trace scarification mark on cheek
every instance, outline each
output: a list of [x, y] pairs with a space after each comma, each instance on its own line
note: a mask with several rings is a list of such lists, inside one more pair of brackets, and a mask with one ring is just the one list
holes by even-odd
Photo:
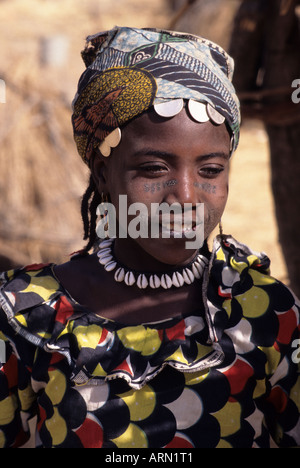
[[148, 184], [144, 184], [143, 188], [145, 192], [147, 192], [154, 193], [166, 188], [169, 188], [174, 186], [179, 182], [175, 179], [171, 179], [171, 180], [163, 182], [156, 182]]
[[210, 194], [216, 194], [217, 190], [217, 186], [206, 182], [207, 183], [204, 183], [194, 182], [194, 187], [196, 187]]

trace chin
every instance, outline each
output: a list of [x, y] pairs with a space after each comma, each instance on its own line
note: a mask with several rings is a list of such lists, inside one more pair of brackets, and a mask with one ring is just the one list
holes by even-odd
[[150, 256], [159, 263], [167, 265], [172, 266], [184, 265], [188, 263], [193, 259], [195, 255], [199, 248], [186, 248], [187, 239], [157, 239], [156, 242], [149, 242], [139, 246], [144, 250], [144, 252]]

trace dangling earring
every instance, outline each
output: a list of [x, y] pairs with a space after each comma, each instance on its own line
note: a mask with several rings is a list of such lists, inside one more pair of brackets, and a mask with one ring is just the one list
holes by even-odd
[[222, 238], [223, 235], [223, 229], [222, 222], [220, 219], [219, 224], [219, 233]]

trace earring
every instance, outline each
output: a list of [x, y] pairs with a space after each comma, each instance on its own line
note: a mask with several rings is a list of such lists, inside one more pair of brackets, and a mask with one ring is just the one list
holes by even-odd
[[219, 232], [220, 236], [223, 236], [223, 229], [222, 222], [220, 219], [219, 224]]

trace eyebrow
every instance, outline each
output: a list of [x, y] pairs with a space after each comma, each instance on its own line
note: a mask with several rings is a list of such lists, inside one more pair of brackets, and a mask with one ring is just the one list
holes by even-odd
[[[163, 159], [170, 159], [178, 157], [176, 154], [150, 148], [145, 148], [135, 152], [133, 156], [135, 157], [144, 156], [156, 156]], [[209, 160], [215, 158], [222, 158], [226, 160], [230, 160], [230, 156], [229, 153], [223, 152], [214, 152], [210, 153], [198, 156], [198, 158], [197, 159], [202, 161]]]

